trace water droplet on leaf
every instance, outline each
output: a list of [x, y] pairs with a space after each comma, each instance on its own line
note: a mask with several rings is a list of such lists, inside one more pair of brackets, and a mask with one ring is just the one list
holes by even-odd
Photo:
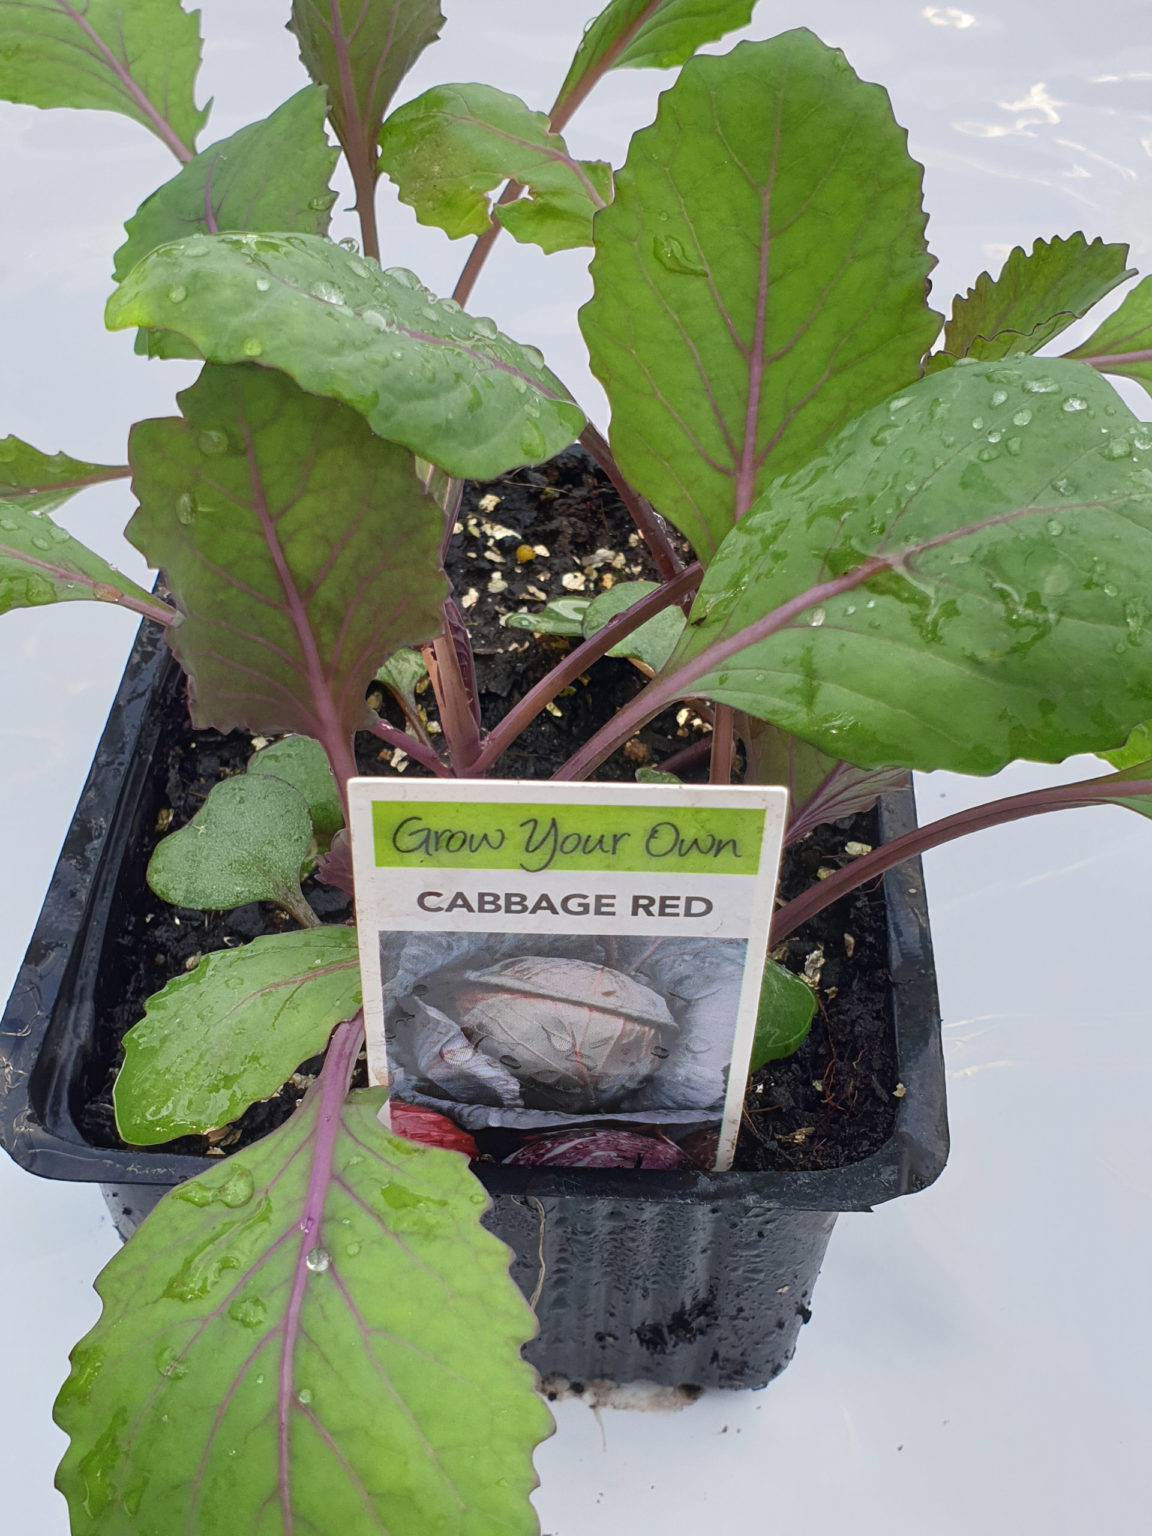
[[228, 1176], [218, 1188], [218, 1198], [221, 1203], [230, 1208], [238, 1208], [248, 1203], [253, 1195], [255, 1187], [254, 1177], [250, 1170], [241, 1165], [232, 1165]]
[[312, 1249], [306, 1256], [306, 1268], [315, 1273], [322, 1273], [329, 1268], [331, 1260], [330, 1255], [326, 1249], [318, 1246]]
[[653, 250], [656, 259], [668, 270], [679, 275], [706, 276], [707, 269], [701, 261], [688, 252], [682, 242], [673, 236], [661, 234], [654, 237]]
[[257, 357], [261, 355], [263, 350], [262, 344], [257, 338], [248, 338], [243, 342], [242, 349], [243, 354], [248, 357]]
[[157, 1370], [162, 1376], [172, 1379], [181, 1379], [187, 1375], [190, 1368], [187, 1361], [174, 1346], [170, 1345], [162, 1350], [156, 1361]]
[[310, 288], [310, 294], [325, 303], [337, 306], [343, 306], [345, 302], [344, 292], [336, 284], [322, 280], [313, 283]]
[[258, 1328], [265, 1321], [267, 1310], [264, 1302], [258, 1298], [250, 1297], [238, 1297], [231, 1302], [228, 1311], [231, 1318], [242, 1326], [248, 1328]]

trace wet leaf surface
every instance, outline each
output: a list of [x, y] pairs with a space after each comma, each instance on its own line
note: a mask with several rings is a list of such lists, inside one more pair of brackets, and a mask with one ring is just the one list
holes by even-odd
[[363, 694], [376, 669], [394, 649], [437, 633], [445, 584], [438, 568], [441, 514], [420, 488], [409, 453], [374, 436], [357, 413], [299, 390], [285, 375], [253, 367], [210, 368], [179, 398], [183, 418], [142, 422], [133, 429], [130, 451], [139, 506], [127, 535], [165, 575], [186, 619], [173, 639], [174, 651], [189, 674], [193, 719], [226, 731], [239, 723], [254, 731], [296, 731], [325, 742], [333, 754], [372, 719]]
[[133, 325], [172, 331], [190, 341], [204, 357], [223, 364], [259, 360], [262, 367], [282, 370], [309, 392], [339, 400], [362, 414], [379, 437], [402, 444], [455, 476], [486, 479], [519, 464], [542, 461], [568, 445], [583, 427], [584, 416], [535, 350], [518, 345], [484, 317], [472, 318], [450, 299], [437, 299], [407, 270], [387, 270], [317, 235], [197, 235], [159, 248], [138, 265], [107, 303], [107, 323], [114, 329]]
[[780, 630], [716, 662], [690, 686], [810, 740], [823, 751], [865, 767], [898, 765], [990, 774], [1015, 757], [1054, 761], [1078, 751], [1111, 748], [1145, 717], [1152, 690], [1152, 649], [1147, 642], [1152, 578], [1152, 435], [1093, 370], [1065, 362], [1020, 357], [1008, 365], [967, 362], [929, 378], [862, 417], [805, 469], [776, 483], [730, 535], [703, 582], [684, 638], [666, 675], [761, 621]]
[[152, 891], [174, 905], [204, 910], [227, 910], [253, 901], [269, 900], [288, 905], [302, 905], [299, 887], [300, 869], [312, 843], [312, 825], [307, 803], [299, 791], [280, 779], [247, 773], [216, 784], [192, 821], [158, 843], [148, 866], [147, 879]]
[[73, 490], [58, 490], [10, 500], [0, 496], [0, 612], [64, 601], [92, 600], [132, 607], [136, 611], [163, 610], [147, 593], [43, 513], [32, 509], [38, 504], [58, 504], [73, 494]]
[[71, 1374], [57, 1401], [57, 1421], [72, 1438], [57, 1479], [85, 1536], [132, 1536], [145, 1529], [197, 1536], [302, 1536], [306, 1532], [390, 1532], [397, 1536], [534, 1536], [532, 1449], [550, 1432], [550, 1417], [518, 1352], [533, 1330], [532, 1314], [507, 1273], [508, 1250], [479, 1226], [486, 1197], [461, 1156], [390, 1136], [378, 1125], [381, 1091], [344, 1093], [363, 1033], [358, 1020], [337, 1031], [324, 1072], [309, 1098], [280, 1130], [169, 1194], [98, 1278], [102, 1318], [73, 1353]]
[[126, 223], [127, 240], [114, 255], [114, 278], [121, 282], [136, 264], [157, 247], [194, 232], [261, 231], [298, 231], [320, 236], [327, 232], [331, 205], [337, 195], [327, 186], [339, 154], [328, 146], [325, 130], [326, 96], [319, 87], [305, 87], [265, 118], [208, 147], [149, 197]]
[[326, 848], [333, 837], [345, 824], [342, 802], [329, 762], [321, 744], [308, 737], [293, 734], [255, 752], [248, 765], [248, 774], [270, 776], [287, 782], [303, 797], [308, 807], [316, 840], [320, 848]]
[[145, 1018], [124, 1036], [125, 1059], [114, 1089], [117, 1126], [126, 1143], [146, 1146], [230, 1124], [255, 1100], [272, 1096], [301, 1063], [322, 1052], [335, 1025], [353, 1016], [362, 1003], [356, 930], [334, 925], [302, 932], [264, 936], [241, 948], [221, 950], [205, 958], [192, 973], [174, 979], [147, 1001]]
[[802, 465], [848, 420], [919, 376], [921, 358], [939, 330], [939, 317], [926, 305], [926, 279], [933, 263], [925, 244], [920, 175], [883, 89], [860, 82], [840, 53], [799, 29], [763, 43], [741, 43], [727, 56], [693, 58], [661, 99], [656, 123], [635, 135], [616, 181], [616, 200], [596, 217], [595, 295], [580, 313], [593, 368], [612, 402], [611, 447], [627, 480], [686, 535], [705, 562], [769, 480]]

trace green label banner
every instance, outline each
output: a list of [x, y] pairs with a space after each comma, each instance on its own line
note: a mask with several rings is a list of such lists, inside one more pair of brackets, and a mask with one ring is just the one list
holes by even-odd
[[760, 863], [765, 815], [763, 809], [554, 804], [393, 802], [377, 801], [372, 805], [375, 859], [377, 867], [545, 871], [657, 871], [677, 873], [756, 876]]

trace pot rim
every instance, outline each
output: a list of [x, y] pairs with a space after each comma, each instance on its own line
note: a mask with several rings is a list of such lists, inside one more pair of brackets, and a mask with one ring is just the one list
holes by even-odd
[[[160, 712], [153, 703], [183, 681], [159, 625], [142, 621], [0, 1027], [0, 1144], [25, 1170], [46, 1178], [118, 1185], [174, 1185], [203, 1171], [215, 1160], [152, 1150], [103, 1148], [87, 1142], [75, 1121], [73, 1060], [86, 1053], [96, 1017], [92, 996], [120, 862], [125, 854], [136, 804], [144, 789], [160, 732]], [[899, 1102], [892, 1134], [882, 1147], [859, 1162], [829, 1170], [707, 1173], [651, 1170], [535, 1169], [478, 1163], [473, 1168], [490, 1195], [542, 1199], [578, 1195], [644, 1202], [706, 1202], [718, 1209], [735, 1203], [816, 1211], [862, 1210], [932, 1184], [946, 1164], [948, 1144], [939, 1007], [922, 868], [917, 858], [884, 874], [898, 1072], [906, 1092]], [[880, 830], [885, 842], [915, 827], [915, 804], [911, 783], [879, 800]]]

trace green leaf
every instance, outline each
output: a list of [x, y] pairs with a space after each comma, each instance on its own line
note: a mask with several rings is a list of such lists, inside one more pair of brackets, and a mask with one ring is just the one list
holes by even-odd
[[330, 206], [337, 195], [327, 187], [339, 154], [329, 147], [325, 131], [326, 97], [321, 87], [309, 86], [294, 95], [267, 118], [247, 126], [203, 151], [143, 203], [125, 226], [129, 238], [114, 254], [114, 277], [118, 283], [153, 249], [194, 232], [249, 231], [296, 231], [321, 236], [327, 232]]
[[520, 98], [481, 84], [438, 86], [398, 108], [386, 122], [380, 135], [381, 167], [397, 185], [401, 201], [415, 208], [419, 222], [441, 228], [452, 238], [485, 232], [494, 212], [488, 194], [510, 179], [525, 185], [531, 195], [496, 210], [501, 221], [516, 239], [538, 244], [548, 252], [592, 243], [592, 217], [611, 198], [611, 169], [606, 163], [575, 161], [560, 135], [549, 132], [547, 115], [530, 109]]
[[391, 1136], [377, 1122], [382, 1090], [343, 1095], [363, 1030], [339, 1029], [317, 1091], [275, 1133], [168, 1194], [97, 1280], [102, 1317], [72, 1353], [72, 1371], [56, 1403], [56, 1419], [72, 1440], [57, 1476], [77, 1532], [98, 1536], [319, 1533], [480, 1536], [533, 1536], [539, 1528], [527, 1497], [536, 1483], [530, 1456], [552, 1423], [519, 1350], [534, 1330], [531, 1313], [508, 1274], [508, 1250], [479, 1224], [487, 1198], [461, 1155]]
[[1136, 272], [1125, 267], [1129, 247], [1124, 244], [1106, 244], [1099, 237], [1089, 243], [1079, 231], [1069, 237], [1035, 241], [1028, 256], [1019, 245], [1010, 254], [995, 281], [988, 272], [982, 273], [967, 294], [954, 299], [952, 314], [944, 329], [943, 351], [953, 357], [968, 356], [990, 361], [1021, 353], [1034, 353], [1090, 310], [1103, 297]]
[[290, 730], [322, 741], [330, 757], [347, 748], [352, 732], [372, 722], [364, 691], [378, 664], [395, 649], [438, 633], [445, 585], [438, 561], [443, 516], [419, 485], [409, 453], [374, 436], [357, 413], [305, 393], [282, 374], [254, 367], [206, 368], [194, 387], [177, 397], [184, 417], [137, 424], [129, 447], [139, 507], [127, 535], [165, 575], [186, 620], [172, 635], [173, 650], [189, 675], [194, 723], [227, 731], [238, 725], [269, 734]]
[[1020, 357], [1010, 365], [964, 362], [920, 383], [859, 419], [807, 468], [776, 483], [730, 535], [704, 578], [683, 642], [665, 670], [665, 691], [692, 690], [767, 719], [836, 756], [866, 767], [899, 766], [988, 774], [1018, 757], [1050, 761], [1112, 745], [1145, 716], [1152, 691], [1152, 475], [1148, 461], [1152, 434], [1128, 411], [1107, 383], [1082, 365]]
[[684, 782], [675, 774], [649, 767], [640, 767], [636, 769], [635, 778], [638, 783], [667, 784], [680, 784]]
[[685, 62], [698, 48], [748, 23], [757, 0], [612, 0], [586, 30], [560, 92], [559, 101], [576, 94], [581, 98], [603, 73], [614, 67], [674, 67]]
[[106, 318], [111, 329], [135, 325], [176, 331], [214, 362], [231, 363], [259, 358], [263, 367], [282, 370], [312, 394], [334, 397], [361, 413], [380, 437], [402, 444], [456, 477], [491, 479], [516, 465], [547, 460], [582, 431], [584, 416], [538, 354], [501, 334], [490, 320], [471, 318], [449, 299], [437, 300], [405, 269], [387, 270], [315, 235], [196, 235], [158, 249], [139, 264], [109, 300]]
[[1137, 726], [1131, 733], [1122, 747], [1113, 750], [1100, 752], [1096, 754], [1120, 771], [1146, 764], [1152, 757], [1152, 722], [1146, 722]]
[[1067, 358], [1085, 361], [1102, 372], [1134, 379], [1152, 395], [1152, 276], [1148, 276], [1127, 294], [1123, 302], [1087, 341], [1067, 354]]
[[63, 601], [92, 600], [116, 604], [159, 618], [164, 612], [163, 605], [41, 512], [31, 509], [38, 504], [55, 504], [65, 500], [75, 489], [58, 487], [55, 491], [35, 494], [22, 501], [0, 499], [0, 612]]
[[362, 1002], [356, 930], [341, 926], [325, 926], [309, 930], [261, 937], [240, 948], [207, 955], [191, 974], [179, 976], [145, 1002], [145, 1017], [124, 1035], [124, 1058], [113, 1092], [118, 1132], [131, 1145], [150, 1145], [228, 1125], [254, 1101], [272, 1096], [303, 1061], [322, 1053], [336, 1024], [353, 1017]]
[[509, 613], [503, 616], [501, 621], [504, 626], [545, 634], [553, 634], [571, 637], [583, 637], [583, 619], [591, 601], [587, 598], [567, 597], [552, 600], [536, 613], [519, 612]]
[[[663, 667], [674, 650], [684, 630], [686, 621], [683, 612], [677, 606], [662, 610], [606, 652], [609, 656], [633, 659], [656, 671]], [[648, 593], [656, 589], [657, 583], [649, 581], [633, 581], [618, 584], [592, 599], [584, 614], [583, 633], [585, 638], [591, 637], [612, 618], [626, 610]]]
[[[1126, 796], [1123, 792], [1125, 782], [1136, 780], [1152, 780], [1152, 760], [1147, 759], [1118, 765], [1120, 771], [1106, 779], [1114, 779], [1116, 791], [1110, 802], [1146, 817], [1152, 817], [1152, 796], [1146, 793]], [[1139, 734], [1133, 733], [1134, 738]]]
[[376, 681], [383, 683], [395, 696], [411, 719], [419, 719], [419, 706], [416, 694], [419, 684], [428, 678], [427, 668], [422, 652], [414, 648], [405, 648], [396, 652], [376, 673]]
[[312, 738], [301, 735], [290, 735], [257, 751], [247, 765], [247, 774], [270, 776], [287, 782], [303, 797], [308, 807], [317, 844], [326, 850], [333, 836], [346, 824], [338, 786], [323, 746]]
[[655, 124], [635, 135], [611, 205], [597, 216], [593, 298], [580, 312], [592, 366], [611, 399], [611, 445], [625, 477], [686, 535], [705, 562], [771, 479], [805, 463], [846, 421], [919, 376], [921, 358], [939, 330], [939, 317], [925, 306], [926, 277], [933, 263], [925, 246], [920, 167], [911, 159], [884, 90], [860, 82], [839, 53], [800, 29], [762, 43], [742, 43], [725, 57], [695, 57], [661, 100]]
[[282, 779], [246, 774], [216, 783], [201, 808], [186, 826], [157, 843], [147, 869], [147, 883], [158, 896], [174, 905], [207, 910], [228, 910], [250, 902], [269, 899], [294, 912], [304, 905], [299, 886], [300, 869], [311, 845], [312, 827], [305, 798]]
[[289, 29], [297, 36], [302, 62], [313, 80], [328, 89], [333, 125], [342, 144], [353, 158], [373, 143], [396, 88], [426, 47], [438, 39], [444, 20], [438, 0], [293, 0]]
[[193, 87], [200, 60], [199, 12], [186, 13], [176, 0], [9, 0], [0, 0], [0, 99], [42, 107], [88, 108], [118, 112], [140, 122], [164, 141], [182, 161], [195, 153], [195, 139], [209, 113], [194, 106]]
[[0, 502], [17, 503], [26, 511], [44, 511], [53, 509], [86, 486], [126, 477], [127, 467], [102, 465], [76, 460], [62, 453], [48, 455], [12, 435], [0, 440]]
[[749, 1071], [754, 1074], [769, 1062], [789, 1056], [801, 1045], [809, 1033], [816, 1008], [816, 998], [811, 989], [797, 976], [772, 960], [766, 959]]

